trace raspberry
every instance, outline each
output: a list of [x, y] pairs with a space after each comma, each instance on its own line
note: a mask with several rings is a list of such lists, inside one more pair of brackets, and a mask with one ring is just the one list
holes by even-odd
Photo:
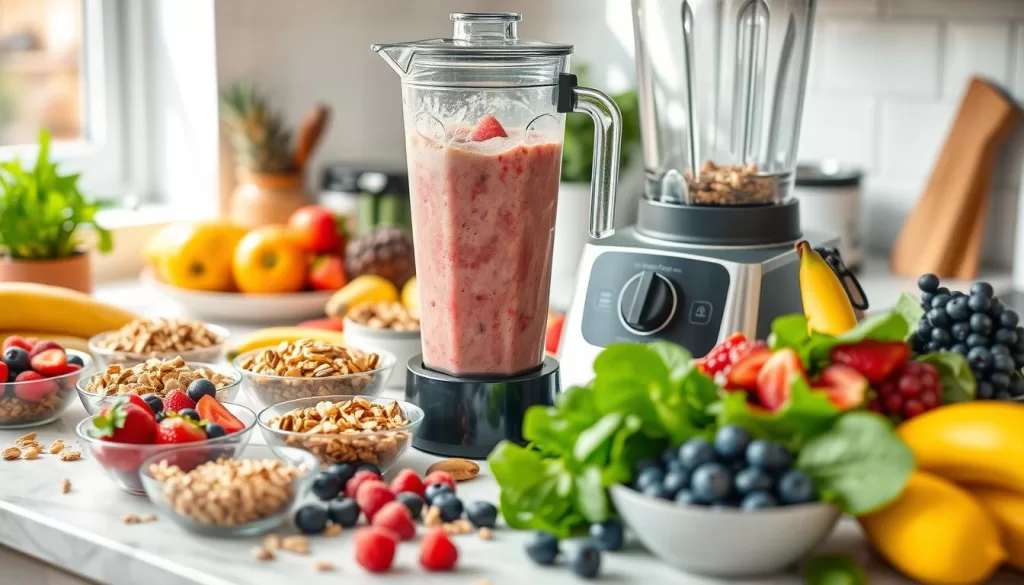
[[383, 508], [386, 504], [395, 500], [396, 496], [391, 492], [386, 484], [381, 481], [365, 481], [359, 487], [356, 493], [356, 501], [368, 521], [372, 523], [375, 514]]
[[743, 346], [743, 349], [750, 344], [742, 333], [735, 333], [725, 341], [717, 345], [704, 357], [702, 364], [702, 369], [709, 375], [713, 376], [718, 373], [723, 371], [729, 366], [738, 361], [738, 357], [733, 356], [733, 350]]
[[195, 402], [188, 397], [185, 393], [178, 390], [174, 390], [166, 395], [164, 399], [164, 412], [179, 412], [185, 409], [195, 409]]
[[356, 562], [368, 571], [377, 573], [389, 571], [394, 559], [397, 542], [396, 536], [388, 530], [376, 527], [371, 527], [358, 530], [355, 536], [355, 556]]
[[446, 472], [440, 471], [436, 471], [427, 475], [423, 482], [425, 487], [437, 483], [445, 483], [451, 487], [453, 494], [456, 490], [456, 487], [454, 478]]
[[447, 571], [453, 569], [458, 559], [458, 550], [443, 527], [431, 529], [424, 537], [421, 546], [419, 561], [421, 565], [429, 571]]
[[942, 405], [940, 378], [938, 372], [933, 364], [908, 362], [896, 369], [891, 375], [877, 386], [882, 413], [897, 421], [909, 419]]
[[411, 514], [406, 506], [400, 502], [393, 501], [385, 504], [373, 517], [372, 522], [372, 526], [383, 528], [389, 530], [397, 535], [401, 541], [409, 540], [415, 537], [416, 531], [415, 525]]
[[371, 481], [383, 482], [382, 476], [374, 472], [366, 470], [357, 472], [346, 484], [345, 489], [346, 497], [354, 499], [359, 488], [364, 482]]
[[406, 468], [400, 471], [392, 481], [390, 485], [391, 491], [396, 494], [406, 491], [415, 493], [422, 499], [425, 494], [425, 487], [422, 481], [414, 470]]

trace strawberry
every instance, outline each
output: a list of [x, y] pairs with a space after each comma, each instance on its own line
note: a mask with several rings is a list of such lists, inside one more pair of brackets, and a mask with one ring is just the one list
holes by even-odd
[[384, 505], [395, 500], [396, 496], [389, 490], [387, 485], [382, 481], [365, 481], [359, 487], [356, 493], [356, 502], [364, 514], [368, 521], [372, 524], [375, 514], [382, 509]]
[[371, 527], [358, 530], [355, 536], [355, 561], [369, 572], [379, 573], [388, 571], [392, 564], [397, 546], [397, 539], [394, 534], [385, 529], [377, 527]]
[[760, 403], [770, 411], [776, 411], [788, 401], [790, 396], [789, 389], [794, 377], [804, 378], [804, 372], [801, 360], [796, 351], [790, 348], [785, 348], [777, 351], [772, 354], [757, 374], [756, 391]]
[[9, 368], [5, 362], [0, 361], [0, 383], [4, 383], [8, 380], [10, 373]]
[[179, 390], [174, 390], [167, 394], [163, 399], [165, 412], [179, 412], [185, 409], [195, 409], [196, 403], [183, 392]]
[[485, 114], [478, 122], [471, 136], [471, 140], [479, 142], [485, 141], [497, 137], [507, 137], [507, 134], [503, 127], [493, 115]]
[[739, 388], [749, 390], [754, 390], [757, 386], [758, 374], [766, 363], [772, 356], [772, 351], [766, 347], [755, 349], [730, 367], [726, 375], [727, 385], [732, 388]]
[[836, 346], [831, 353], [831, 362], [851, 367], [865, 376], [870, 383], [881, 383], [901, 365], [910, 359], [910, 346], [902, 341], [886, 342], [867, 340], [855, 344]]
[[826, 367], [820, 374], [815, 389], [824, 390], [833, 404], [843, 411], [858, 408], [866, 402], [869, 386], [868, 379], [854, 368], [839, 364], [833, 364]]
[[59, 388], [56, 382], [47, 380], [42, 374], [31, 370], [27, 370], [18, 374], [14, 381], [20, 383], [13, 386], [14, 392], [17, 397], [27, 402], [40, 402], [44, 397], [57, 391]]
[[206, 434], [200, 426], [194, 421], [186, 417], [172, 416], [167, 416], [158, 425], [155, 442], [158, 444], [176, 444], [202, 441], [207, 438]]
[[155, 420], [155, 416], [153, 412], [151, 407], [138, 395], [132, 394], [128, 394], [127, 401], [140, 407], [150, 415]]
[[415, 493], [423, 498], [425, 494], [425, 485], [413, 469], [407, 469], [400, 470], [391, 483], [390, 486], [391, 491], [396, 494], [406, 491]]
[[224, 430], [226, 435], [243, 430], [246, 425], [230, 412], [225, 406], [212, 396], [208, 395], [203, 395], [196, 405], [196, 409], [201, 419], [210, 422], [219, 424]]
[[403, 541], [414, 539], [416, 532], [416, 528], [411, 514], [408, 508], [400, 502], [392, 501], [384, 505], [373, 517], [371, 522], [372, 526], [388, 529], [396, 534]]
[[96, 416], [92, 420], [93, 427], [89, 432], [90, 436], [109, 442], [135, 444], [152, 444], [158, 429], [151, 411], [147, 406], [141, 407], [129, 400], [120, 400], [107, 406]]
[[456, 490], [456, 483], [452, 476], [446, 472], [442, 471], [436, 471], [428, 474], [424, 479], [424, 487], [437, 483], [444, 483], [449, 485], [452, 489], [453, 494]]
[[313, 262], [309, 272], [309, 280], [311, 285], [314, 290], [320, 290], [333, 291], [341, 289], [348, 281], [344, 266], [344, 262], [341, 256], [334, 254], [328, 254], [317, 257]]
[[357, 472], [346, 484], [345, 489], [346, 497], [354, 499], [359, 488], [364, 482], [371, 481], [383, 482], [382, 476], [374, 472], [366, 470]]
[[47, 340], [48, 341], [41, 341], [34, 344], [29, 352], [30, 357], [33, 357], [45, 351], [52, 349], [57, 349], [64, 352], [64, 348], [56, 342]]
[[419, 559], [421, 565], [429, 571], [447, 571], [453, 569], [458, 559], [458, 550], [443, 527], [438, 527], [429, 530], [422, 540]]
[[23, 349], [27, 352], [31, 352], [34, 345], [24, 338], [16, 335], [12, 335], [3, 340], [2, 346], [2, 350], [5, 351], [11, 347], [19, 347]]
[[56, 348], [54, 349], [47, 349], [34, 355], [31, 359], [31, 368], [45, 377], [54, 377], [63, 375], [72, 371], [68, 369], [67, 357], [63, 349]]

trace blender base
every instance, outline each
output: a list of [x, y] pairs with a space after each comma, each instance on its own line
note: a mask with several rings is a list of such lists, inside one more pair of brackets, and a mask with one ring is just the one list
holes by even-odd
[[423, 409], [425, 417], [412, 443], [416, 449], [443, 456], [473, 459], [485, 459], [500, 440], [507, 440], [520, 444], [526, 444], [522, 434], [523, 417], [527, 408], [534, 405], [552, 405], [560, 387], [559, 364], [554, 358], [546, 357], [539, 369], [513, 378], [459, 377], [431, 370], [424, 366], [421, 354], [410, 359], [407, 365], [405, 399]]

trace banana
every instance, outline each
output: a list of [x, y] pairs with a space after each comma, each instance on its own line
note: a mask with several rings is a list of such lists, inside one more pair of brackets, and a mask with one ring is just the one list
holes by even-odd
[[981, 487], [967, 487], [968, 490], [986, 510], [994, 520], [1000, 529], [1003, 544], [1006, 548], [1009, 556], [1007, 562], [1019, 570], [1024, 571], [1024, 495], [1000, 489]]
[[344, 334], [339, 332], [296, 327], [285, 327], [266, 328], [256, 331], [242, 337], [233, 344], [228, 351], [228, 359], [233, 359], [239, 355], [255, 349], [275, 346], [282, 342], [290, 342], [302, 339], [313, 339], [337, 345], [344, 345]]
[[415, 316], [419, 316], [419, 290], [417, 277], [413, 276], [406, 282], [401, 291], [401, 302], [410, 313]]
[[87, 339], [99, 333], [117, 329], [137, 318], [135, 314], [115, 306], [101, 302], [85, 294], [63, 288], [24, 282], [2, 282], [0, 288], [0, 331], [37, 331], [41, 335], [58, 334]]
[[1024, 495], [1024, 440], [1024, 405], [999, 401], [973, 401], [948, 405], [927, 412], [909, 420], [898, 427], [897, 432], [913, 453], [919, 469], [958, 483], [998, 487]]
[[0, 331], [0, 344], [9, 337], [16, 336], [26, 339], [31, 338], [42, 340], [54, 341], [66, 349], [72, 349], [88, 353], [89, 351], [87, 339], [79, 337], [36, 331], [27, 332], [21, 331]]
[[797, 252], [800, 256], [799, 279], [802, 303], [808, 322], [809, 331], [815, 331], [829, 335], [840, 335], [856, 326], [857, 318], [850, 300], [842, 284], [836, 274], [819, 254], [805, 241], [800, 241], [797, 245]]
[[357, 277], [333, 294], [326, 304], [325, 311], [328, 316], [343, 318], [348, 311], [353, 307], [360, 304], [370, 302], [394, 302], [399, 300], [399, 293], [395, 285], [388, 280], [378, 275], [365, 274]]
[[883, 509], [858, 519], [870, 544], [902, 573], [915, 581], [929, 585], [972, 585], [986, 582], [1008, 556], [1002, 544], [998, 526], [978, 501], [962, 488], [931, 474], [916, 471], [911, 476], [901, 496]]

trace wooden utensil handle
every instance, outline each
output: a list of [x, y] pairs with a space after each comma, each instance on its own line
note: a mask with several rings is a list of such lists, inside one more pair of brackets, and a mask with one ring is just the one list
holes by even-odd
[[298, 136], [295, 157], [296, 165], [300, 173], [308, 161], [316, 147], [326, 127], [329, 116], [329, 108], [324, 104], [316, 104], [307, 113], [301, 124]]

